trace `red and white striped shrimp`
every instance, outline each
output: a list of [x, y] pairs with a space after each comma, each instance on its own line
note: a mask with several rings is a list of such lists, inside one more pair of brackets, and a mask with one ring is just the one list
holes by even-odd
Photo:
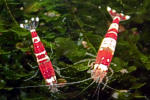
[[47, 85], [49, 85], [51, 92], [56, 92], [57, 90], [56, 86], [54, 85], [57, 83], [54, 69], [51, 62], [49, 57], [48, 56], [43, 44], [40, 39], [36, 31], [36, 28], [39, 21], [39, 20], [38, 16], [37, 18], [32, 18], [31, 21], [25, 20], [25, 24], [20, 24], [20, 27], [23, 28], [24, 28], [30, 31], [31, 33], [34, 50], [34, 53], [36, 57], [38, 65], [43, 77], [44, 77], [45, 80]]
[[92, 71], [91, 76], [96, 83], [101, 83], [106, 76], [108, 71], [108, 69], [114, 54], [117, 41], [117, 38], [119, 26], [119, 22], [122, 21], [128, 20], [130, 17], [130, 16], [122, 14], [116, 13], [116, 11], [111, 9], [110, 7], [107, 7], [107, 10], [113, 19], [112, 23], [109, 28], [106, 34], [105, 35], [104, 39], [103, 39], [98, 51], [95, 63], [94, 63]]
[[[49, 87], [51, 91], [52, 92], [56, 92], [58, 91], [57, 87], [62, 87], [68, 85], [78, 84], [92, 79], [93, 78], [90, 78], [83, 80], [75, 82], [68, 82], [70, 83], [63, 82], [59, 82], [60, 79], [59, 78], [57, 83], [56, 79], [55, 72], [49, 57], [48, 56], [43, 44], [42, 43], [40, 40], [40, 39], [36, 31], [36, 28], [39, 21], [39, 20], [38, 16], [37, 18], [31, 18], [31, 21], [25, 20], [25, 23], [24, 24], [20, 24], [20, 27], [23, 28], [24, 28], [30, 31], [32, 39], [34, 49], [34, 53], [36, 57], [38, 65], [39, 65], [39, 68], [47, 84], [47, 85], [30, 86], [18, 87], [15, 88], [25, 88], [36, 87], [40, 87], [49, 86]], [[64, 80], [66, 81], [65, 78]]]
[[[92, 66], [93, 68], [91, 72], [91, 78], [86, 79], [81, 81], [76, 82], [64, 83], [64, 85], [69, 85], [76, 84], [87, 81], [92, 79], [94, 80], [88, 87], [92, 85], [95, 82], [99, 84], [102, 83], [103, 79], [106, 77], [108, 70], [110, 64], [113, 56], [114, 54], [115, 49], [117, 41], [117, 37], [119, 25], [120, 20], [121, 21], [127, 20], [131, 17], [129, 16], [117, 13], [115, 12], [117, 11], [113, 10], [109, 7], [107, 7], [107, 9], [109, 13], [112, 17], [113, 19], [112, 23], [109, 28], [106, 34], [105, 33], [105, 38], [103, 39], [97, 54], [96, 60], [93, 66]], [[59, 87], [61, 85], [57, 84], [56, 83], [56, 78], [54, 70], [48, 56], [42, 43], [36, 32], [35, 28], [37, 27], [36, 24], [38, 21], [37, 17], [35, 22], [33, 18], [30, 24], [23, 24], [19, 25], [23, 28], [30, 30], [32, 37], [33, 44], [34, 46], [34, 50], [37, 60], [40, 70], [47, 84], [50, 85], [53, 91], [58, 89], [55, 87]], [[106, 86], [110, 88], [112, 87]], [[27, 21], [25, 22], [27, 23]]]

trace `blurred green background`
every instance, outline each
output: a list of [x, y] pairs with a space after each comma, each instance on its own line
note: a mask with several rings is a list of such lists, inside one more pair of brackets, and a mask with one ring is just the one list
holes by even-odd
[[[149, 100], [150, 96], [149, 90], [150, 88], [150, 79], [149, 81], [150, 73], [150, 24], [150, 0], [0, 0], [0, 100]], [[39, 72], [35, 57], [33, 53], [33, 49], [30, 32], [20, 28], [19, 24], [24, 22], [25, 19], [30, 19], [37, 16], [41, 19], [37, 30], [42, 42], [43, 42], [56, 71], [57, 78], [63, 82], [74, 82], [86, 79], [90, 77], [88, 61], [92, 61], [95, 57], [100, 44], [112, 20], [106, 9], [107, 5], [120, 12], [130, 15], [132, 19], [120, 23], [120, 30], [115, 54], [110, 67], [113, 69], [114, 73], [108, 82], [108, 86], [112, 87], [113, 89], [107, 87], [103, 90], [99, 89], [96, 91], [98, 85], [94, 83], [91, 87], [87, 88], [92, 81], [90, 80], [79, 84], [67, 85], [58, 89], [61, 91], [57, 93], [50, 93], [47, 86], [41, 87], [37, 85], [45, 84], [40, 72]], [[86, 87], [86, 90], [81, 93]], [[32, 88], [27, 86], [34, 86]], [[111, 74], [109, 71], [108, 76]]]

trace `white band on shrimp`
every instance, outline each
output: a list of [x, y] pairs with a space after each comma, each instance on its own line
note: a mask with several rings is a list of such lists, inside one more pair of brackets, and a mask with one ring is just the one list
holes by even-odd
[[114, 29], [118, 30], [119, 26], [117, 23], [112, 23], [109, 28], [108, 30], [113, 29]]
[[116, 44], [116, 40], [112, 38], [108, 37], [106, 38], [104, 38], [101, 44], [100, 49], [101, 50], [103, 50], [103, 48], [107, 48], [107, 47], [111, 49], [113, 51], [115, 51]]
[[33, 43], [37, 43], [40, 42], [40, 38], [38, 36], [33, 38], [32, 39]]
[[48, 79], [46, 79], [47, 84], [48, 83], [52, 83], [52, 78]]
[[94, 69], [98, 69], [97, 68], [99, 65], [100, 64], [95, 64], [94, 67]]
[[56, 76], [54, 76], [54, 80], [56, 81]]
[[30, 32], [35, 32], [36, 30], [35, 29], [31, 29]]
[[108, 69], [108, 67], [106, 65], [102, 64], [101, 63], [98, 67], [98, 69], [101, 69], [103, 71], [107, 71]]
[[46, 54], [46, 50], [43, 51], [39, 53], [34, 54], [37, 56], [44, 54]]
[[49, 60], [49, 58], [46, 54], [45, 57], [40, 59], [37, 59], [37, 63], [38, 62], [45, 60]]
[[55, 75], [54, 77], [52, 76], [51, 78], [47, 79], [46, 78], [46, 82], [50, 84], [51, 85], [53, 85], [53, 81], [57, 80], [55, 79]]

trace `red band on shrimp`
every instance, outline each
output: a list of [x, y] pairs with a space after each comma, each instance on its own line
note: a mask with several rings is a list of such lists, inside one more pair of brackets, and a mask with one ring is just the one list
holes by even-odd
[[109, 32], [111, 33], [107, 33], [105, 36], [105, 37], [109, 37], [114, 39], [117, 40], [117, 35], [113, 33]]
[[113, 57], [112, 52], [109, 48], [107, 48], [103, 50], [99, 50], [96, 58], [96, 62], [94, 63], [99, 64], [103, 64], [107, 66], [109, 66], [112, 58]]
[[117, 33], [118, 33], [118, 30], [114, 28], [110, 29], [106, 32], [108, 32], [113, 31]]
[[34, 53], [37, 54], [43, 52], [45, 49], [42, 43], [40, 42], [32, 44], [34, 45]]
[[119, 24], [119, 20], [120, 22], [119, 17], [116, 17], [113, 21], [112, 23], [116, 23]]
[[111, 16], [116, 16], [117, 14], [117, 13], [112, 11], [111, 9], [109, 12]]
[[42, 63], [39, 65], [39, 67], [40, 69], [44, 78], [47, 79], [52, 78], [50, 77], [55, 76], [55, 74], [54, 70], [50, 61]]
[[35, 31], [36, 32], [31, 32], [31, 34], [32, 38], [37, 37], [37, 32]]
[[40, 54], [42, 55], [38, 55], [37, 58], [40, 59], [44, 58], [45, 56], [45, 54]]

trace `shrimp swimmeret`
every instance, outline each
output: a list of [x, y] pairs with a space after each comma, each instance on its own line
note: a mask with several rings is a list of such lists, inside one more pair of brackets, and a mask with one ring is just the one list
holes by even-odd
[[110, 7], [107, 7], [107, 10], [113, 19], [112, 23], [109, 28], [106, 34], [105, 35], [104, 39], [103, 39], [98, 51], [97, 55], [96, 60], [92, 67], [93, 68], [92, 71], [91, 76], [96, 83], [100, 84], [106, 76], [108, 71], [108, 69], [109, 67], [114, 54], [117, 41], [117, 38], [119, 26], [119, 22], [122, 21], [128, 20], [130, 17], [130, 16], [118, 13], [116, 13], [116, 11], [111, 9]]

